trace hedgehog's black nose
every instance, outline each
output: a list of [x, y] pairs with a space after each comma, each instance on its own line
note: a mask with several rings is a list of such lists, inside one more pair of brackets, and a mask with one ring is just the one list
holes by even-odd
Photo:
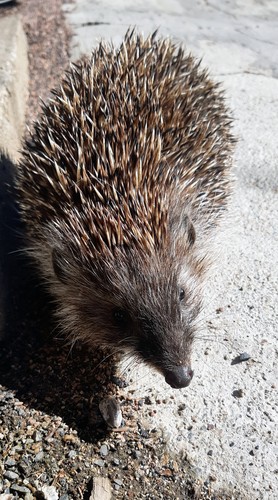
[[167, 371], [165, 377], [165, 381], [173, 388], [182, 388], [187, 387], [190, 383], [192, 379], [194, 371], [190, 367], [184, 366], [177, 366], [171, 370]]

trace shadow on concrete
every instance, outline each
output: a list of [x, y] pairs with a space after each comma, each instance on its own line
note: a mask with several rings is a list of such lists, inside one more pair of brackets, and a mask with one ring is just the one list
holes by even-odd
[[113, 376], [114, 368], [113, 361], [99, 365], [104, 356], [102, 352], [92, 353], [80, 346], [70, 348], [56, 328], [52, 316], [52, 306], [50, 297], [44, 289], [32, 265], [22, 253], [24, 229], [20, 221], [14, 193], [14, 165], [6, 158], [1, 155], [0, 160], [0, 384], [15, 392], [16, 397], [34, 409], [61, 416], [64, 422], [77, 431], [80, 438], [93, 442], [105, 436], [106, 429], [98, 411], [98, 403], [105, 393], [104, 389]]
[[17, 0], [0, 0], [0, 9], [5, 7], [6, 8], [16, 6], [17, 2]]

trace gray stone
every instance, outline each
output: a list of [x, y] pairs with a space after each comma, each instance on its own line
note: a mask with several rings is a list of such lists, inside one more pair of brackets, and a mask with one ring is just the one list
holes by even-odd
[[15, 480], [19, 478], [19, 474], [13, 471], [8, 471], [4, 472], [4, 478], [11, 480]]
[[41, 442], [42, 440], [42, 436], [41, 432], [40, 432], [36, 430], [33, 434], [32, 437], [35, 442]]
[[5, 462], [5, 466], [8, 467], [14, 467], [16, 465], [16, 461], [10, 458], [8, 458]]
[[12, 484], [10, 488], [11, 490], [16, 492], [19, 493], [23, 493], [27, 494], [30, 493], [29, 487], [28, 489], [27, 487], [22, 485]]
[[108, 397], [106, 398], [105, 398], [100, 402], [99, 407], [101, 413], [105, 421], [109, 427], [114, 428], [120, 427], [122, 423], [122, 414], [119, 402], [113, 397]]
[[44, 452], [42, 451], [40, 451], [40, 452], [36, 454], [35, 458], [35, 462], [38, 462], [43, 460], [44, 456]]
[[42, 487], [41, 491], [45, 499], [46, 500], [58, 500], [59, 495], [58, 494], [57, 489], [53, 486], [48, 486], [46, 485]]
[[105, 463], [103, 460], [99, 459], [98, 459], [94, 461], [94, 464], [100, 467], [103, 467]]
[[109, 451], [107, 445], [103, 444], [101, 447], [99, 452], [102, 457], [103, 455], [103, 457], [107, 456]]

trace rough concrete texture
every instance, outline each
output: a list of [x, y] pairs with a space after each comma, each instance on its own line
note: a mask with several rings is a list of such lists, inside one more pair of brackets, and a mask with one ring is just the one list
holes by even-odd
[[[278, 3], [274, 1], [238, 0], [234, 2], [218, 0], [171, 0], [152, 0], [148, 2], [128, 0], [78, 0], [64, 7], [73, 30], [71, 53], [73, 58], [91, 50], [100, 38], [111, 39], [118, 45], [128, 26], [135, 26], [146, 34], [158, 28], [162, 35], [168, 35], [182, 42], [208, 66], [213, 77], [222, 82], [227, 91], [227, 99], [235, 117], [235, 133], [239, 139], [236, 155], [236, 186], [230, 213], [229, 225], [220, 238], [221, 255], [216, 257], [215, 271], [206, 288], [206, 307], [201, 326], [200, 338], [196, 341], [193, 360], [195, 376], [190, 388], [178, 391], [171, 390], [161, 377], [141, 366], [131, 369], [131, 387], [138, 396], [150, 395], [154, 401], [158, 399], [169, 399], [169, 405], [157, 405], [155, 417], [145, 416], [150, 425], [162, 425], [171, 450], [186, 452], [200, 475], [205, 478], [212, 476], [217, 480], [215, 486], [223, 486], [238, 499], [276, 499], [278, 494], [277, 402], [277, 333], [278, 243], [277, 219], [278, 159], [277, 133], [278, 127]], [[232, 365], [232, 360], [244, 350], [252, 356], [249, 361]]]
[[27, 96], [28, 82], [28, 72], [27, 41], [19, 17], [15, 15], [10, 15], [0, 19], [0, 87], [0, 150], [9, 154], [13, 159], [18, 160], [20, 144], [25, 123], [25, 108]]

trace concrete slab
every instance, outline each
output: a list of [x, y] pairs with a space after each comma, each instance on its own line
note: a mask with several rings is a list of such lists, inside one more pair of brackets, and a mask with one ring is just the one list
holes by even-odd
[[28, 91], [28, 68], [27, 45], [26, 36], [23, 30], [20, 19], [17, 15], [11, 15], [0, 18], [0, 31], [1, 35], [0, 52], [0, 150], [9, 154], [10, 157], [16, 160], [19, 156], [18, 152], [25, 124], [25, 108]]
[[[277, 141], [278, 119], [278, 51], [278, 6], [275, 0], [223, 2], [219, 0], [188, 0], [136, 2], [120, 0], [77, 0], [65, 6], [67, 18], [74, 32], [71, 49], [73, 59], [91, 50], [100, 38], [111, 39], [118, 44], [129, 26], [137, 26], [139, 30], [148, 33], [159, 27], [160, 33], [181, 41], [209, 67], [213, 76], [222, 82], [227, 91], [227, 98], [235, 117], [235, 132], [239, 139], [235, 160], [237, 181], [230, 213], [230, 220], [219, 241], [220, 257], [216, 257], [217, 263], [215, 272], [206, 289], [207, 306], [201, 326], [200, 340], [196, 341], [194, 358], [195, 379], [187, 390], [175, 391], [168, 388], [161, 377], [141, 366], [129, 367], [123, 363], [121, 370], [127, 372], [131, 384], [126, 391], [133, 390], [138, 397], [149, 395], [153, 402], [154, 416], [146, 415], [145, 425], [162, 427], [170, 450], [187, 454], [202, 478], [214, 477], [215, 485], [224, 487], [233, 493], [235, 499], [254, 499], [273, 500], [277, 497], [278, 485], [277, 356], [278, 233], [277, 226], [278, 204], [278, 150]], [[248, 362], [232, 365], [232, 359], [245, 350], [252, 356]], [[159, 400], [164, 400], [166, 404], [155, 404]]]

